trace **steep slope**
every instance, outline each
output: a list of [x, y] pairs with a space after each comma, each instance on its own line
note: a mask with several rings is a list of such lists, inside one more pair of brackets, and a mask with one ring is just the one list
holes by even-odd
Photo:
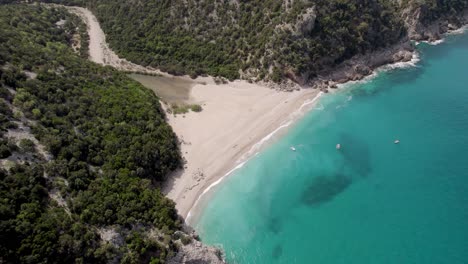
[[441, 35], [445, 33], [449, 30], [453, 30], [458, 28], [467, 23], [468, 19], [468, 0], [427, 0], [423, 1], [407, 0], [401, 4], [402, 14], [406, 24], [410, 38], [416, 40], [429, 40], [431, 41], [440, 39]]
[[[289, 79], [300, 84], [305, 84], [331, 72], [335, 67], [354, 57], [378, 51], [401, 44], [411, 39], [420, 40], [436, 38], [448, 29], [455, 28], [464, 23], [463, 14], [468, 6], [468, 0], [325, 0], [277, 1], [175, 0], [138, 0], [134, 1], [114, 0], [48, 0], [46, 1], [88, 7], [95, 13], [108, 37], [109, 44], [119, 55], [131, 61], [144, 66], [151, 66], [173, 74], [188, 74], [195, 76], [206, 74], [225, 77], [232, 80], [238, 78], [279, 82]], [[411, 49], [406, 46], [400, 49], [392, 48], [397, 52]]]
[[367, 0], [265, 1], [215, 1], [211, 0], [193, 1], [157, 1], [153, 0], [141, 1], [78, 0], [74, 1], [53, 1], [69, 4], [85, 5], [95, 13], [108, 37], [111, 47], [124, 57], [136, 63], [156, 67], [174, 74], [190, 74], [194, 76], [202, 74], [219, 75], [232, 79], [237, 78], [268, 79], [277, 82], [286, 77], [302, 83], [316, 76], [319, 71], [333, 66], [355, 55], [391, 45], [399, 41], [405, 34], [403, 24], [396, 15], [397, 6], [391, 1], [382, 0], [374, 1]]
[[0, 156], [2, 167], [0, 171], [0, 263], [161, 263], [176, 255], [183, 244], [190, 244], [193, 237], [180, 231], [183, 227], [172, 202], [163, 196], [157, 186], [169, 172], [180, 166], [181, 161], [176, 137], [166, 122], [158, 100], [153, 93], [114, 69], [97, 65], [81, 57], [86, 57], [86, 30], [79, 17], [71, 16], [66, 10], [28, 5], [0, 5]]

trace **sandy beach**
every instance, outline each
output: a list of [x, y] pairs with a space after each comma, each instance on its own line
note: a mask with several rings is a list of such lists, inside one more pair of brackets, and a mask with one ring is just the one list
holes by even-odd
[[303, 111], [313, 106], [301, 107], [319, 94], [318, 90], [308, 89], [292, 92], [280, 92], [255, 84], [250, 84], [244, 81], [237, 81], [222, 85], [211, 84], [203, 85], [197, 85], [192, 88], [191, 101], [199, 103], [203, 106], [203, 111], [199, 113], [191, 112], [185, 115], [168, 116], [169, 122], [181, 141], [181, 151], [187, 162], [184, 169], [174, 173], [165, 186], [164, 190], [168, 197], [175, 200], [177, 209], [182, 216], [187, 217], [188, 213], [204, 190], [231, 170], [256, 152], [262, 147], [259, 142], [278, 128], [289, 124], [299, 117]]
[[[204, 110], [200, 113], [190, 113], [176, 116], [168, 115], [168, 120], [181, 142], [181, 151], [186, 163], [183, 169], [173, 173], [163, 188], [164, 193], [170, 198], [176, 202], [176, 208], [185, 219], [205, 190], [218, 181], [234, 168], [256, 153], [263, 146], [272, 140], [264, 140], [270, 137], [271, 133], [277, 131], [285, 133], [287, 127], [313, 106], [313, 102], [320, 94], [318, 89], [303, 89], [291, 92], [281, 92], [259, 84], [254, 84], [243, 81], [237, 81], [224, 84], [215, 84], [211, 77], [205, 77], [194, 80], [195, 85], [191, 89], [187, 102], [201, 104]], [[105, 65], [109, 65], [119, 70], [134, 72], [156, 73], [173, 78], [178, 78], [193, 81], [187, 76], [175, 77], [156, 69], [143, 67], [118, 57], [109, 47], [104, 34], [97, 19], [89, 10], [79, 7], [66, 7], [67, 9], [81, 17], [88, 27], [90, 54], [90, 60]], [[390, 63], [376, 64], [371, 74], [366, 77], [361, 76], [360, 81], [365, 81], [375, 76], [376, 72], [395, 68], [414, 66], [419, 60], [417, 52], [407, 51], [409, 58], [404, 60], [398, 59], [390, 59]], [[383, 53], [391, 57], [400, 51], [398, 44], [393, 52], [377, 52], [367, 57], [380, 59]], [[349, 82], [356, 78], [348, 78]]]
[[[196, 85], [191, 89], [189, 102], [201, 104], [204, 110], [199, 113], [190, 112], [184, 115], [168, 115], [168, 120], [181, 142], [181, 151], [186, 162], [184, 169], [174, 172], [164, 186], [163, 190], [167, 196], [176, 202], [176, 207], [182, 216], [186, 217], [204, 190], [224, 176], [235, 167], [260, 149], [268, 140], [264, 140], [275, 131], [284, 132], [285, 128], [309, 108], [313, 106], [310, 102], [319, 95], [319, 91], [315, 89], [303, 89], [292, 92], [282, 92], [257, 84], [252, 84], [245, 81], [237, 81], [224, 84], [215, 84], [212, 78], [196, 78]], [[119, 70], [158, 73], [162, 72], [134, 64], [118, 57], [109, 47], [105, 40], [105, 36], [96, 18], [89, 10], [79, 7], [65, 7], [72, 12], [80, 16], [87, 25], [89, 34], [90, 60], [103, 65], [109, 65]]]

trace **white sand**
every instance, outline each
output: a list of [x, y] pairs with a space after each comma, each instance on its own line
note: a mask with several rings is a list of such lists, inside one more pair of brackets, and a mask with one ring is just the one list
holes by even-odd
[[188, 113], [184, 117], [180, 115], [167, 117], [171, 126], [182, 141], [181, 151], [187, 162], [185, 169], [174, 174], [164, 188], [169, 198], [173, 199], [180, 214], [186, 218], [188, 213], [204, 190], [258, 150], [251, 150], [254, 145], [279, 127], [298, 117], [298, 111], [305, 102], [313, 98], [318, 94], [317, 90], [304, 90], [293, 92], [279, 92], [266, 87], [241, 81], [237, 81], [223, 85], [197, 85], [192, 89], [191, 100], [203, 104], [203, 111], [199, 113]]
[[72, 13], [78, 15], [83, 21], [87, 25], [89, 38], [89, 59], [94, 62], [104, 65], [108, 65], [122, 71], [143, 72], [168, 76], [170, 75], [149, 67], [145, 67], [133, 63], [119, 57], [115, 52], [111, 50], [106, 40], [106, 37], [96, 17], [88, 9], [80, 7], [72, 7], [60, 5], [58, 6], [64, 7]]
[[[189, 113], [183, 116], [168, 116], [169, 122], [177, 135], [184, 142], [181, 147], [182, 153], [187, 162], [186, 168], [175, 173], [167, 182], [164, 189], [168, 197], [174, 200], [179, 213], [185, 217], [206, 188], [221, 178], [236, 166], [258, 150], [252, 148], [258, 146], [257, 143], [286, 123], [297, 118], [301, 110], [305, 111], [313, 105], [305, 103], [318, 95], [318, 90], [307, 89], [293, 92], [279, 92], [266, 87], [241, 81], [220, 85], [214, 84], [211, 78], [198, 78], [197, 82], [207, 82], [207, 85], [198, 84], [192, 88], [189, 101], [201, 104], [204, 108], [201, 113]], [[90, 60], [105, 65], [110, 65], [119, 70], [161, 73], [160, 71], [134, 64], [118, 57], [109, 47], [105, 40], [105, 36], [96, 18], [89, 10], [78, 7], [65, 7], [71, 12], [80, 16], [87, 25], [90, 39]]]

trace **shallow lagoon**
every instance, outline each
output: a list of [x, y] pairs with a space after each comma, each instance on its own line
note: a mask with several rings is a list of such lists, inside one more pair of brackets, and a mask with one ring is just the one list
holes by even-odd
[[190, 97], [191, 88], [195, 85], [195, 82], [185, 79], [177, 77], [155, 76], [132, 73], [128, 76], [139, 82], [144, 86], [152, 91], [165, 102], [170, 103], [185, 103], [189, 101]]

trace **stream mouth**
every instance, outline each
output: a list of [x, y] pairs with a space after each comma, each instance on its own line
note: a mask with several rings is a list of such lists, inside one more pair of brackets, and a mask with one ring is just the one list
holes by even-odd
[[163, 101], [170, 104], [174, 103], [175, 104], [189, 103], [191, 90], [196, 83], [190, 80], [174, 77], [158, 76], [146, 75], [133, 73], [128, 75], [131, 78], [137, 81], [147, 88], [151, 90]]

